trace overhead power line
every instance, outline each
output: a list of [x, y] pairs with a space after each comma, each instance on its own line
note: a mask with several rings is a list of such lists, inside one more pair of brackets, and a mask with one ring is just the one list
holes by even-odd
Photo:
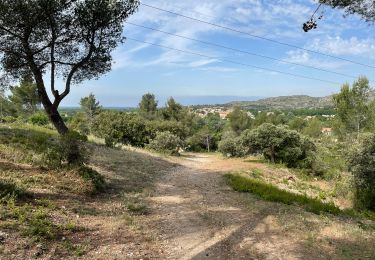
[[141, 2], [140, 4], [147, 7], [164, 12], [171, 14], [191, 20], [209, 25], [215, 27], [226, 30], [245, 35], [260, 39], [266, 41], [276, 44], [285, 46], [302, 50], [308, 52], [340, 60], [354, 64], [359, 65], [366, 67], [375, 69], [375, 66], [363, 63], [348, 59], [328, 54], [322, 52], [309, 49], [292, 44], [276, 40], [262, 36], [257, 35], [253, 34], [233, 28], [206, 21], [196, 18], [175, 12], [154, 6]]
[[137, 24], [130, 22], [125, 22], [130, 25], [146, 29], [159, 32], [176, 37], [181, 38], [200, 43], [217, 47], [224, 49], [230, 50], [236, 52], [254, 56], [262, 58], [280, 62], [297, 66], [299, 66], [307, 68], [325, 72], [334, 74], [346, 77], [354, 78], [358, 78], [355, 76], [351, 75], [333, 71], [309, 65], [306, 65], [293, 62], [264, 55], [255, 53], [226, 46], [210, 42], [197, 39], [168, 32], [154, 28], [142, 25]]
[[154, 46], [179, 52], [188, 54], [202, 57], [222, 62], [231, 63], [237, 65], [239, 65], [257, 69], [267, 71], [273, 72], [286, 75], [312, 80], [318, 81], [331, 84], [339, 85], [340, 83], [332, 81], [317, 78], [286, 72], [268, 68], [253, 65], [249, 64], [221, 58], [207, 55], [195, 52], [188, 51], [175, 48], [167, 46], [149, 42], [129, 37], [126, 37], [126, 39], [137, 42]]

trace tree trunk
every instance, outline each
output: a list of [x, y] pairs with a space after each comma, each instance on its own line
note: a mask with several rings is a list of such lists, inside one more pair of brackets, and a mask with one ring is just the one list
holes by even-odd
[[63, 135], [67, 133], [68, 131], [68, 129], [63, 120], [57, 109], [53, 108], [47, 109], [47, 108], [45, 109], [49, 118], [60, 135]]
[[274, 165], [275, 161], [275, 150], [273, 146], [271, 146], [270, 155], [271, 157], [271, 161]]
[[359, 142], [360, 132], [360, 120], [358, 120], [357, 127], [357, 142]]

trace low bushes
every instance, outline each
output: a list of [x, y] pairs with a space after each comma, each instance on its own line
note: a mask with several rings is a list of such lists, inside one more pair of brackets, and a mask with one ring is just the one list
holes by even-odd
[[241, 137], [237, 137], [235, 133], [233, 132], [228, 132], [223, 135], [222, 139], [219, 143], [218, 148], [220, 152], [224, 155], [228, 157], [240, 157], [244, 156], [248, 154], [248, 148], [244, 146], [242, 142]]
[[146, 125], [145, 121], [138, 117], [137, 115], [129, 113], [112, 111], [106, 111], [101, 113], [97, 116], [93, 122], [92, 128], [92, 132], [98, 137], [105, 139], [106, 145], [111, 147], [119, 143], [130, 145], [143, 147], [149, 140], [150, 132]]
[[52, 145], [46, 149], [43, 154], [43, 160], [45, 165], [50, 168], [61, 168], [65, 162], [71, 165], [82, 165], [88, 161], [89, 157], [89, 153], [86, 146], [87, 137], [80, 134], [77, 132], [71, 131], [66, 134], [57, 138], [57, 139], [53, 141]]
[[166, 153], [172, 155], [177, 155], [179, 154], [178, 149], [183, 146], [183, 143], [181, 139], [177, 136], [169, 132], [158, 132], [156, 136], [150, 143], [148, 146], [151, 149], [159, 152]]
[[[104, 179], [100, 174], [85, 166], [89, 161], [90, 153], [87, 147], [87, 137], [76, 132], [72, 131], [60, 137], [52, 131], [36, 126], [19, 127], [15, 125], [4, 127], [0, 127], [0, 157], [15, 163], [27, 163], [36, 166], [40, 166], [48, 170], [59, 172], [72, 172], [71, 176], [67, 179], [65, 184], [69, 185], [69, 181], [76, 182], [80, 182], [79, 178], [92, 183], [94, 191], [99, 191], [103, 189], [105, 184]], [[0, 183], [0, 196], [12, 193], [16, 194], [23, 192], [10, 183]], [[86, 189], [91, 193], [92, 187]]]
[[44, 126], [49, 124], [49, 119], [47, 115], [43, 112], [37, 112], [33, 114], [29, 117], [29, 122], [35, 125]]
[[219, 149], [223, 154], [240, 157], [249, 154], [258, 153], [262, 153], [266, 159], [274, 163], [285, 163], [288, 167], [301, 168], [307, 168], [312, 169], [316, 160], [316, 147], [314, 143], [307, 138], [295, 131], [289, 130], [282, 126], [277, 126], [266, 123], [255, 129], [251, 130], [250, 129], [246, 130], [238, 137], [234, 134], [229, 134], [225, 135], [219, 145]]

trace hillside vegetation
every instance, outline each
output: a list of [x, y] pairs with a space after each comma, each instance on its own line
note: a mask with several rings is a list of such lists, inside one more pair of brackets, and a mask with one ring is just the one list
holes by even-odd
[[[29, 111], [21, 99], [6, 99], [7, 110], [0, 123], [0, 252], [7, 257], [39, 257], [111, 259], [126, 258], [133, 259], [146, 258], [179, 259], [200, 258], [210, 256], [214, 259], [231, 256], [268, 258], [274, 256], [310, 259], [322, 258], [373, 258], [375, 193], [374, 188], [374, 141], [375, 103], [371, 100], [369, 83], [366, 78], [360, 78], [351, 86], [346, 84], [332, 99], [334, 115], [321, 114], [311, 115], [302, 109], [251, 111], [238, 107], [231, 108], [224, 117], [218, 112], [207, 110], [197, 111], [183, 106], [170, 97], [165, 107], [159, 108], [154, 95], [149, 93], [144, 95], [137, 110], [131, 111], [108, 110], [102, 107], [94, 94], [82, 98], [80, 110], [66, 111], [63, 117], [70, 131], [63, 135], [58, 134], [46, 115], [39, 109], [37, 99], [28, 104], [34, 112]], [[16, 89], [29, 89], [34, 85], [24, 83]], [[270, 238], [275, 246], [269, 247]]]
[[263, 110], [275, 110], [298, 109], [303, 109], [310, 108], [308, 109], [327, 108], [333, 108], [334, 105], [332, 100], [332, 96], [322, 97], [312, 97], [304, 95], [297, 95], [293, 96], [286, 96], [267, 98], [256, 101], [232, 102], [225, 105], [228, 106], [238, 106], [242, 107], [246, 109]]
[[[262, 99], [255, 101], [238, 101], [232, 102], [225, 104], [226, 107], [239, 106], [245, 109], [254, 110], [264, 110], [268, 111], [277, 110], [282, 110], [305, 109], [330, 109], [334, 108], [333, 96], [317, 97], [313, 97], [305, 95], [294, 95], [292, 96], [283, 96], [267, 98]], [[375, 93], [373, 90], [370, 94], [370, 100], [373, 100], [375, 97]]]

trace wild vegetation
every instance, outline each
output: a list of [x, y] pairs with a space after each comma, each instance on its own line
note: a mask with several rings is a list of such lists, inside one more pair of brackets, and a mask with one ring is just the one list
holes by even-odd
[[[137, 108], [128, 110], [105, 109], [93, 93], [81, 99], [79, 109], [64, 109], [59, 106], [72, 86], [88, 79], [96, 78], [110, 70], [112, 63], [111, 53], [122, 40], [122, 28], [127, 18], [137, 10], [140, 1], [27, 1], [0, 1], [0, 36], [1, 68], [14, 85], [4, 80], [0, 95], [0, 255], [5, 258], [84, 258], [115, 259], [124, 257], [142, 259], [172, 257], [163, 250], [171, 246], [166, 237], [173, 242], [173, 250], [181, 251], [184, 244], [185, 258], [222, 258], [224, 254], [237, 253], [244, 258], [259, 256], [249, 244], [262, 243], [259, 233], [265, 235], [268, 246], [272, 238], [293, 240], [293, 248], [287, 248], [284, 255], [295, 251], [297, 245], [303, 254], [312, 257], [374, 259], [375, 196], [375, 102], [369, 80], [362, 76], [351, 85], [345, 83], [339, 92], [331, 97], [317, 98], [302, 96], [271, 98], [253, 102], [241, 102], [205, 107], [185, 107], [171, 97], [165, 104], [159, 104], [154, 94], [148, 93], [143, 96]], [[373, 11], [368, 11], [367, 1], [320, 1], [326, 5], [359, 14], [369, 21], [373, 21]], [[60, 94], [54, 82], [61, 78], [65, 89]], [[48, 76], [51, 91], [48, 95], [45, 80]], [[277, 250], [282, 250], [287, 242], [277, 244]], [[268, 257], [281, 253], [270, 251]], [[175, 259], [183, 257], [175, 252]]]
[[[78, 166], [87, 163], [86, 134], [90, 139], [101, 138], [108, 147], [115, 147], [123, 145], [144, 148], [167, 154], [178, 155], [180, 151], [205, 152], [219, 151], [226, 157], [244, 157], [252, 155], [259, 155], [272, 164], [282, 164], [306, 175], [340, 182], [343, 172], [353, 172], [353, 183], [354, 205], [359, 209], [373, 209], [373, 192], [371, 162], [362, 161], [358, 153], [372, 155], [372, 150], [365, 142], [361, 145], [361, 139], [371, 140], [374, 123], [374, 101], [370, 95], [372, 91], [366, 78], [360, 77], [351, 88], [348, 84], [343, 85], [341, 92], [332, 97], [332, 101], [335, 106], [335, 115], [326, 115], [308, 116], [296, 109], [296, 116], [294, 110], [284, 111], [252, 112], [235, 107], [227, 113], [225, 118], [214, 112], [201, 115], [191, 108], [183, 107], [171, 97], [164, 107], [159, 108], [158, 103], [153, 94], [145, 94], [139, 104], [138, 110], [133, 112], [108, 110], [102, 108], [93, 94], [81, 99], [81, 110], [70, 114], [65, 117], [66, 124], [72, 129], [71, 133], [58, 137], [54, 135], [52, 130], [45, 130], [56, 140], [45, 140], [37, 135], [33, 137], [33, 142], [9, 138], [4, 131], [4, 142], [11, 142], [15, 149], [20, 146], [34, 149], [27, 162], [36, 163], [53, 168], [61, 167], [75, 162]], [[22, 122], [48, 129], [48, 118], [41, 112], [27, 113], [19, 108], [39, 104], [37, 96], [30, 96], [29, 91], [20, 91], [26, 87], [31, 90], [34, 83], [22, 81], [20, 86], [12, 87], [12, 96], [3, 98], [7, 113], [2, 117], [3, 122]], [[20, 131], [19, 136], [26, 135]], [[72, 155], [71, 150], [77, 151]], [[355, 150], [348, 149], [353, 146]]]

